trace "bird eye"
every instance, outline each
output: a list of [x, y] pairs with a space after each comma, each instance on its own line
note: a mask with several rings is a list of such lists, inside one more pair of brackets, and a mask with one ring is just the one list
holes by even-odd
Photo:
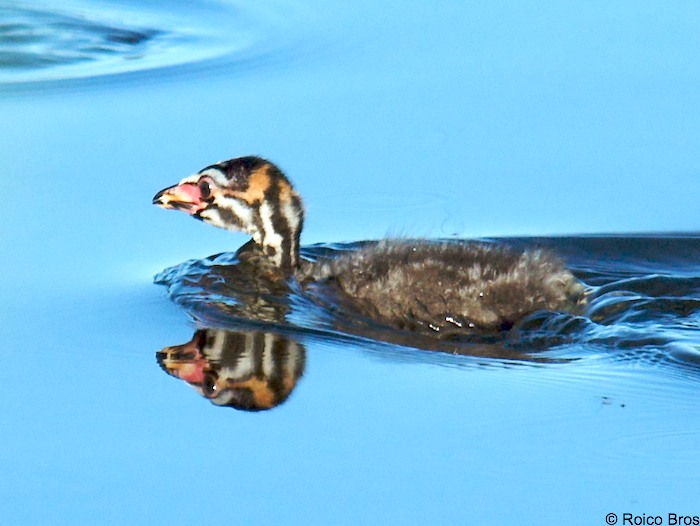
[[208, 398], [215, 398], [218, 394], [218, 387], [217, 382], [218, 378], [214, 373], [208, 372], [204, 376], [201, 386], [204, 395]]
[[198, 182], [198, 187], [202, 198], [204, 199], [208, 199], [211, 195], [211, 186], [208, 180], [204, 179], [203, 179]]

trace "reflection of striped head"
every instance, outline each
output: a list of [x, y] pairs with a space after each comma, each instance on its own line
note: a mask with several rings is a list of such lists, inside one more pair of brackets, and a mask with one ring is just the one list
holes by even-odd
[[246, 332], [215, 329], [197, 330], [190, 342], [177, 346], [167, 347], [157, 353], [157, 359], [161, 367], [169, 374], [186, 381], [213, 403], [251, 411], [265, 410], [277, 406], [286, 400], [304, 371], [305, 351], [302, 345], [276, 333], [253, 331]]
[[217, 227], [249, 233], [275, 265], [285, 270], [292, 270], [297, 266], [299, 253], [299, 238], [303, 223], [303, 209], [301, 199], [282, 172], [273, 164], [259, 157], [250, 156], [233, 159], [209, 166], [182, 180], [178, 184], [160, 191], [153, 199], [153, 203], [164, 208], [181, 210], [205, 222]]

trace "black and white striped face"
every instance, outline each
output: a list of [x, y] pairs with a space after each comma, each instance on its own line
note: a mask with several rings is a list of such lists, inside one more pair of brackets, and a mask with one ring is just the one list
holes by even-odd
[[178, 184], [160, 191], [153, 199], [153, 203], [163, 208], [180, 210], [216, 227], [248, 233], [278, 267], [293, 268], [298, 264], [299, 238], [303, 223], [303, 210], [300, 198], [282, 172], [273, 164], [258, 157], [241, 157], [206, 167], [194, 175], [184, 178]]
[[196, 389], [201, 395], [217, 405], [252, 411], [271, 409], [287, 399], [304, 371], [305, 359], [305, 350], [302, 345], [284, 336], [274, 333], [255, 331], [231, 331], [219, 329], [206, 329], [197, 331], [190, 342], [182, 345], [167, 347], [157, 353], [158, 364], [169, 374], [185, 381]]

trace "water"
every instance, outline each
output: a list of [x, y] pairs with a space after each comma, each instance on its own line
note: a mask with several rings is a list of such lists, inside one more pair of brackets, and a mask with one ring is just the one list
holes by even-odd
[[[302, 376], [306, 361], [304, 340], [356, 344], [366, 352], [389, 360], [403, 362], [418, 360], [445, 366], [501, 366], [505, 364], [592, 364], [596, 370], [603, 362], [610, 372], [644, 364], [691, 382], [700, 381], [700, 345], [698, 323], [700, 312], [700, 237], [690, 235], [514, 239], [499, 242], [520, 248], [543, 247], [567, 255], [567, 261], [588, 288], [588, 301], [582, 313], [536, 312], [517, 323], [511, 330], [498, 333], [472, 332], [456, 336], [424, 335], [395, 330], [364, 318], [320, 289], [305, 289], [292, 281], [291, 288], [251, 275], [232, 252], [186, 262], [157, 274], [155, 282], [166, 286], [171, 300], [185, 307], [199, 327], [188, 344], [167, 347], [157, 355], [163, 371], [187, 382], [212, 403], [248, 410], [268, 410], [286, 401]], [[331, 257], [344, 250], [357, 250], [357, 245], [306, 248], [302, 254], [308, 259]], [[600, 396], [604, 404], [612, 403], [607, 395]], [[614, 268], [609, 262], [619, 258]]]
[[[433, 5], [275, 1], [267, 4], [196, 2], [180, 7], [156, 2], [63, 3], [60, 8], [36, 2], [4, 2], [0, 34], [0, 129], [6, 198], [1, 214], [2, 323], [0, 496], [2, 524], [197, 523], [219, 516], [246, 523], [358, 523], [603, 524], [607, 513], [697, 515], [700, 421], [697, 409], [698, 368], [699, 190], [697, 22], [699, 11], [694, 3], [540, 3], [536, 9], [507, 3], [441, 2]], [[217, 253], [225, 263], [246, 239], [154, 208], [149, 199], [160, 188], [221, 158], [258, 153], [283, 166], [304, 197], [309, 215], [303, 237], [309, 255], [353, 247], [348, 242], [398, 235], [459, 239], [489, 236], [514, 245], [544, 244], [563, 256], [594, 294], [586, 316], [535, 315], [506, 337], [438, 349], [373, 327], [358, 333], [300, 295], [266, 298], [288, 315], [272, 322], [239, 310], [235, 295], [205, 288], [202, 278], [216, 278], [205, 258]], [[270, 382], [258, 385], [261, 401], [276, 408], [252, 413], [218, 406], [218, 378], [230, 373], [232, 358], [193, 353], [172, 373], [199, 386], [201, 394], [171, 375], [162, 349], [193, 340], [193, 333], [208, 327], [210, 338], [268, 368]], [[186, 260], [197, 278], [190, 289], [156, 287], [152, 278], [168, 267], [179, 280]]]
[[89, 3], [74, 0], [50, 7], [39, 1], [24, 0], [19, 2], [5, 2], [0, 30], [0, 83], [5, 91], [16, 90], [27, 91], [49, 85], [53, 88], [75, 86], [86, 80], [91, 83], [119, 80], [123, 81], [136, 78], [142, 83], [155, 74], [161, 79], [171, 75], [228, 65], [240, 68], [249, 60], [262, 62], [270, 49], [268, 32], [274, 28], [274, 17], [262, 20], [254, 9], [240, 9], [222, 2], [212, 1], [192, 6], [181, 6], [176, 10], [156, 0], [132, 4], [107, 0]]

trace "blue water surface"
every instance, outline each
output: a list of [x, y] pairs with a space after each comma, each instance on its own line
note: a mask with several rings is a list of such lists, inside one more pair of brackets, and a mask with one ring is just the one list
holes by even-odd
[[[699, 5], [694, 2], [452, 2], [265, 2], [199, 0], [186, 3], [70, 0], [57, 7], [46, 2], [0, 2], [0, 136], [5, 197], [0, 215], [1, 380], [0, 521], [4, 524], [199, 524], [203, 522], [322, 524], [603, 524], [607, 513], [699, 516], [700, 436], [697, 299], [700, 172]], [[287, 402], [269, 411], [254, 414], [214, 406], [158, 367], [155, 352], [189, 340], [199, 324], [152, 281], [165, 267], [235, 249], [247, 239], [151, 206], [154, 192], [213, 162], [247, 153], [263, 155], [278, 163], [295, 183], [307, 206], [304, 244], [378, 239], [387, 235], [459, 238], [623, 233], [623, 240], [644, 232], [682, 232], [670, 249], [625, 251], [619, 241], [590, 247], [576, 238], [551, 242], [592, 287], [612, 279], [644, 279], [640, 296], [654, 297], [654, 275], [682, 281], [682, 309], [669, 317], [624, 319], [632, 334], [649, 333], [648, 343], [626, 337], [615, 319], [608, 325], [616, 343], [574, 340], [574, 346], [547, 348], [547, 362], [445, 354], [311, 331], [296, 335], [306, 348], [306, 371]], [[607, 325], [601, 324], [593, 336], [604, 340]]]

